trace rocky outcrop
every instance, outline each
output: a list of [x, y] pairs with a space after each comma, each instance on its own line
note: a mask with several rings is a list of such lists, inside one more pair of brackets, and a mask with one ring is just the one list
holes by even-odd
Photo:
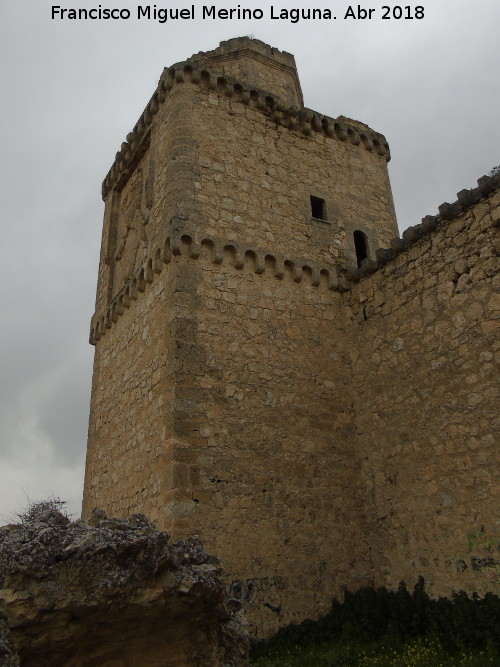
[[7, 617], [2, 613], [0, 613], [0, 664], [3, 667], [17, 667], [20, 665], [18, 656], [13, 644]]
[[134, 515], [127, 520], [110, 519], [102, 512], [95, 510], [87, 523], [80, 520], [73, 522], [56, 510], [48, 510], [29, 522], [0, 528], [0, 661], [2, 665], [141, 665], [169, 667], [187, 665], [234, 667], [247, 664], [247, 635], [238, 603], [226, 596], [219, 560], [206, 553], [197, 537], [171, 543], [167, 534], [157, 530], [143, 515]]

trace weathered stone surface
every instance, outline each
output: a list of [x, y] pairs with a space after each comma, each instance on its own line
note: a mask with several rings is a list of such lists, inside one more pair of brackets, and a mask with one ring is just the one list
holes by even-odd
[[258, 89], [273, 91], [277, 95], [289, 105], [303, 105], [302, 93], [293, 55], [286, 52], [281, 52], [256, 39], [244, 38], [235, 38], [221, 43], [217, 49], [207, 52], [201, 52], [191, 57], [187, 62], [193, 62], [199, 65], [208, 65], [224, 74], [252, 84]]
[[[279, 626], [328, 611], [332, 595], [374, 582], [386, 584], [422, 574], [433, 580], [436, 594], [449, 594], [454, 587], [485, 590], [493, 585], [494, 567], [463, 566], [457, 579], [451, 564], [433, 579], [424, 545], [441, 540], [438, 563], [467, 562], [461, 549], [483, 526], [493, 541], [498, 540], [498, 507], [491, 501], [498, 488], [496, 453], [491, 446], [495, 376], [493, 368], [498, 323], [493, 292], [498, 286], [495, 227], [500, 223], [498, 177], [488, 177], [398, 238], [387, 170], [388, 147], [384, 137], [357, 120], [327, 117], [301, 106], [292, 57], [245, 37], [164, 70], [157, 90], [105, 180], [103, 193], [106, 203], [95, 314], [90, 339], [96, 346], [83, 516], [96, 505], [117, 516], [140, 510], [177, 538], [196, 532], [223, 562], [228, 590], [244, 603], [254, 633], [264, 637]], [[443, 495], [443, 508], [434, 504]]]
[[12, 639], [7, 617], [4, 613], [0, 612], [0, 664], [4, 667], [19, 667], [19, 658]]
[[246, 664], [247, 642], [245, 626], [233, 601], [226, 595], [219, 561], [205, 552], [197, 538], [185, 539], [172, 543], [166, 533], [159, 531], [141, 515], [135, 515], [126, 520], [108, 519], [104, 513], [93, 513], [88, 523], [80, 521], [72, 522], [54, 509], [39, 515], [34, 521], [0, 528], [0, 654], [3, 665], [23, 665], [148, 665], [165, 667], [182, 665], [233, 666]]
[[[104, 189], [106, 203], [98, 289], [91, 336], [96, 348], [83, 516], [96, 505], [117, 516], [140, 510], [177, 538], [196, 532], [210, 551], [221, 556], [229, 587], [245, 604], [256, 633], [267, 634], [282, 624], [327, 611], [332, 598], [352, 576], [361, 585], [371, 580], [369, 568], [342, 539], [346, 533], [357, 543], [364, 542], [361, 506], [343, 502], [357, 486], [351, 443], [355, 437], [344, 330], [347, 315], [341, 310], [339, 266], [356, 266], [353, 232], [358, 229], [366, 236], [370, 258], [397, 233], [387, 169], [386, 139], [362, 123], [342, 117], [331, 119], [303, 107], [293, 57], [246, 37], [164, 70], [160, 86], [166, 85], [163, 101], [147, 111], [133, 131], [136, 153], [123, 148]], [[317, 544], [317, 520], [338, 548], [332, 560], [330, 543]], [[313, 217], [311, 196], [323, 203]], [[311, 554], [310, 563], [298, 554]]]
[[[498, 254], [495, 249], [498, 232], [494, 224], [500, 202], [495, 194], [477, 196], [462, 196], [451, 208], [461, 206], [461, 212], [450, 220], [442, 220], [419, 238], [412, 237], [412, 244], [372, 274], [362, 277], [344, 296], [356, 323], [351, 331], [354, 402], [359, 448], [360, 473], [364, 492], [361, 501], [373, 515], [369, 538], [373, 562], [378, 563], [377, 582], [394, 588], [402, 578], [412, 586], [422, 574], [431, 593], [447, 596], [459, 590], [499, 593], [500, 549], [498, 493], [500, 489], [498, 439], [498, 367], [500, 344], [498, 333]], [[485, 194], [495, 181], [494, 177], [480, 179]]]

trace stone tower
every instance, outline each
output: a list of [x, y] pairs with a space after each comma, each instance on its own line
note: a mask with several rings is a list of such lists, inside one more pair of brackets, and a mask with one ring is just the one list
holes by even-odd
[[164, 70], [155, 93], [119, 152], [102, 186], [105, 209], [95, 314], [90, 328], [95, 355], [83, 513], [86, 517], [95, 505], [116, 517], [141, 511], [176, 538], [198, 533], [207, 549], [222, 558], [231, 592], [245, 602], [256, 633], [265, 635], [277, 627], [328, 610], [332, 596], [346, 586], [353, 588], [373, 580], [355, 441], [356, 432], [350, 374], [343, 272], [369, 258], [398, 234], [387, 170], [390, 150], [384, 137], [361, 123], [343, 117], [331, 118], [304, 107], [294, 57], [252, 39], [239, 37]]

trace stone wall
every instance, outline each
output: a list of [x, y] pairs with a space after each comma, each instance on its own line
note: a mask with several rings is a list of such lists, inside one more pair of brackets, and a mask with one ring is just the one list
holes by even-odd
[[305, 271], [300, 282], [295, 282], [293, 268], [286, 266], [281, 277], [276, 276], [277, 267], [270, 257], [259, 266], [253, 253], [242, 254], [243, 266], [235, 267], [236, 254], [227, 247], [220, 264], [214, 264], [211, 247], [202, 243], [200, 258], [190, 259], [188, 245], [179, 259], [176, 297], [178, 333], [177, 350], [179, 361], [175, 382], [176, 465], [172, 488], [163, 518], [166, 528], [181, 537], [194, 529], [209, 549], [221, 555], [231, 593], [245, 602], [250, 621], [259, 635], [269, 634], [275, 627], [329, 610], [332, 595], [348, 582], [354, 587], [369, 580], [366, 562], [356, 557], [345, 535], [359, 546], [364, 541], [363, 514], [357, 499], [358, 474], [351, 446], [354, 431], [348, 362], [342, 334], [343, 321], [339, 293], [330, 289], [326, 274], [317, 285]]
[[171, 453], [167, 443], [174, 433], [172, 409], [176, 329], [174, 302], [176, 275], [170, 263], [169, 222], [179, 217], [192, 216], [194, 187], [186, 126], [191, 126], [185, 98], [190, 92], [178, 86], [157, 112], [159, 123], [141, 135], [130, 173], [106, 198], [103, 238], [95, 312], [92, 322], [92, 341], [103, 340], [95, 351], [83, 511], [85, 517], [96, 505], [111, 513], [124, 516], [137, 511], [145, 512], [151, 520], [157, 521], [162, 514], [162, 499], [167, 487]]
[[[397, 233], [397, 229], [387, 171], [387, 156], [353, 143], [304, 127], [305, 131], [292, 131], [266, 114], [254, 103], [243, 104], [238, 98], [196, 88], [193, 92], [196, 101], [192, 113], [192, 135], [196, 143], [194, 155], [196, 175], [195, 196], [198, 206], [194, 224], [209, 234], [290, 258], [301, 257], [313, 262], [336, 263], [349, 256], [349, 263], [356, 265], [352, 237], [354, 229], [361, 229], [367, 236], [373, 257], [377, 248], [386, 246]], [[324, 219], [312, 217], [311, 196], [324, 200]], [[303, 121], [313, 117], [313, 112], [302, 110]]]
[[159, 531], [140, 514], [125, 520], [108, 519], [103, 512], [93, 512], [88, 523], [70, 521], [58, 512], [49, 510], [21, 525], [9, 525], [0, 529], [0, 653], [2, 665], [71, 666], [89, 665], [173, 667], [198, 665], [202, 667], [237, 667], [247, 664], [247, 635], [236, 601], [226, 597], [219, 560], [206, 554], [197, 539], [187, 539], [172, 543], [167, 534]]
[[303, 107], [303, 100], [301, 88], [296, 68], [294, 56], [286, 52], [282, 52], [258, 40], [249, 38], [235, 38], [221, 43], [218, 48], [208, 52], [201, 52], [191, 57], [188, 62], [202, 63], [219, 71], [223, 74], [247, 82], [260, 89], [271, 91], [289, 104], [299, 107]]
[[378, 583], [394, 588], [402, 578], [411, 586], [423, 574], [430, 594], [448, 595], [457, 590], [499, 593], [500, 559], [498, 449], [499, 276], [498, 271], [500, 204], [497, 178], [482, 178], [478, 189], [461, 193], [457, 204], [440, 206], [440, 216], [426, 218], [421, 226], [408, 230], [401, 241], [394, 242], [392, 251], [380, 252], [381, 267], [366, 266], [367, 274], [343, 296], [354, 317], [351, 357], [364, 503], [369, 513], [370, 535]]
[[[196, 532], [225, 565], [227, 590], [245, 604], [254, 633], [263, 636], [285, 624], [327, 611], [333, 595], [371, 583], [394, 586], [403, 578], [410, 586], [419, 575], [426, 576], [431, 592], [445, 594], [456, 588], [487, 590], [497, 585], [498, 514], [493, 499], [498, 487], [494, 477], [494, 315], [498, 244], [492, 233], [498, 218], [498, 180], [483, 178], [476, 190], [459, 192], [459, 201], [392, 242], [397, 229], [386, 165], [390, 153], [384, 137], [358, 121], [324, 116], [256, 86], [258, 58], [276, 59], [275, 66], [261, 72], [264, 81], [292, 65], [287, 55], [245, 39], [166, 69], [151, 100], [124, 144], [102, 186], [106, 206], [98, 290], [90, 341], [96, 345], [83, 515], [97, 505], [117, 516], [141, 511], [176, 538]], [[353, 232], [361, 231], [368, 245], [368, 258], [358, 270]], [[232, 78], [245, 65], [249, 82]], [[311, 196], [319, 200], [319, 215], [313, 215]], [[233, 45], [240, 55], [230, 64]]]
[[[109, 512], [121, 514], [142, 509], [177, 538], [196, 532], [208, 548], [222, 556], [229, 593], [245, 603], [254, 632], [263, 635], [284, 624], [327, 611], [333, 594], [339, 594], [346, 583], [353, 589], [372, 580], [368, 564], [344, 537], [354, 542], [360, 554], [367, 530], [357, 488], [359, 476], [352, 443], [355, 438], [348, 357], [343, 332], [346, 326], [336, 274], [287, 261], [213, 239], [190, 236], [178, 222], [170, 228], [168, 264], [162, 270], [173, 280], [169, 309], [163, 306], [163, 272], [147, 285], [141, 301], [131, 304], [103, 336], [105, 344], [97, 359], [86, 481], [84, 515], [98, 502]], [[170, 356], [164, 350], [165, 334], [162, 327], [169, 322], [175, 332]], [[155, 330], [145, 335], [150, 317], [159, 319]], [[157, 400], [170, 392], [170, 403]]]
[[[173, 348], [175, 337], [175, 324], [173, 320], [173, 300], [174, 280], [171, 267], [165, 267], [162, 273], [146, 292], [132, 286], [129, 291], [128, 307], [123, 306], [121, 315], [116, 310], [116, 323], [110, 316], [109, 329], [105, 328], [105, 340], [94, 360], [93, 383], [83, 513], [86, 518], [94, 507], [100, 506], [113, 515], [126, 516], [134, 512], [144, 511], [152, 521], [157, 521], [162, 514], [161, 509], [167, 482], [168, 453], [165, 448], [166, 441], [173, 434], [172, 403], [173, 381]], [[138, 288], [145, 290], [146, 282]]]
[[[356, 265], [352, 237], [355, 228], [367, 234], [371, 256], [397, 232], [387, 171], [388, 147], [384, 137], [359, 122], [328, 118], [282, 98], [282, 87], [270, 94], [255, 85], [274, 85], [272, 76], [284, 76], [285, 87], [297, 76], [292, 58], [246, 38], [221, 50], [166, 69], [150, 103], [119, 153], [102, 187], [106, 205], [98, 294], [90, 339], [96, 346], [83, 516], [96, 505], [117, 516], [140, 511], [177, 537], [197, 533], [222, 558], [230, 591], [246, 603], [256, 633], [267, 634], [281, 625], [329, 610], [331, 596], [347, 584], [354, 588], [372, 580], [365, 557], [356, 557], [347, 534], [361, 554], [366, 531], [357, 486], [350, 371], [345, 346], [345, 318], [339, 289], [339, 268]], [[321, 215], [313, 216], [311, 195], [323, 201]], [[249, 81], [234, 79], [244, 65]], [[262, 64], [261, 80], [255, 68]]]

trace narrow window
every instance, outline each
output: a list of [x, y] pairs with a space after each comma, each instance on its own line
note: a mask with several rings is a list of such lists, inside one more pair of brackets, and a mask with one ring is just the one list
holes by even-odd
[[357, 266], [360, 267], [364, 259], [368, 258], [368, 252], [367, 241], [366, 237], [364, 233], [358, 230], [354, 231], [354, 242], [356, 254]]
[[321, 198], [313, 196], [310, 196], [311, 208], [312, 217], [316, 219], [322, 220], [326, 220], [326, 215], [325, 200]]

